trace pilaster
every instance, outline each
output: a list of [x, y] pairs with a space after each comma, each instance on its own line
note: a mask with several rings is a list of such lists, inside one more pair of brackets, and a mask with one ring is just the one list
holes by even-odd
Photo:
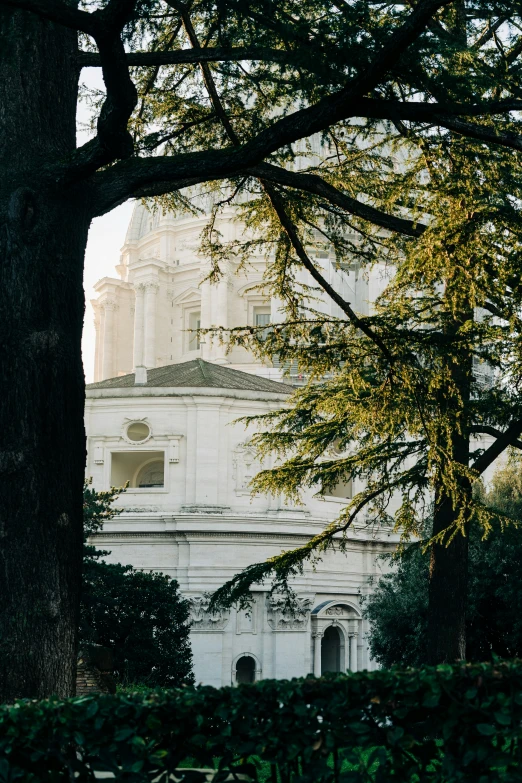
[[159, 287], [158, 283], [149, 281], [144, 284], [144, 352], [143, 363], [145, 367], [152, 368], [156, 366], [156, 316], [157, 294]]

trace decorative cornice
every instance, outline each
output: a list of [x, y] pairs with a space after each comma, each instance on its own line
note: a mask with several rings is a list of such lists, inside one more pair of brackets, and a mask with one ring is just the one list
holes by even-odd
[[[146, 538], [169, 537], [184, 540], [188, 538], [221, 538], [230, 539], [237, 538], [255, 540], [275, 540], [284, 542], [284, 538], [289, 539], [288, 534], [266, 533], [253, 533], [248, 531], [226, 532], [212, 531], [175, 530], [171, 531], [144, 531], [139, 533], [123, 531], [101, 531], [95, 535], [100, 537], [121, 538], [126, 537], [146, 539]], [[304, 542], [309, 540], [310, 536], [295, 535], [289, 543], [293, 543], [296, 539], [300, 539]], [[115, 524], [119, 524], [126, 522], [120, 518]], [[124, 513], [129, 511], [129, 509], [124, 509]], [[143, 509], [143, 511], [149, 511], [149, 509]]]
[[162, 539], [173, 539], [180, 538], [180, 535], [175, 531], [153, 531], [145, 533], [141, 532], [135, 532], [101, 531], [88, 536], [91, 538], [102, 538], [122, 540], [129, 539], [135, 539], [146, 540], [152, 537], [159, 540]]
[[191, 504], [189, 505], [182, 505], [181, 508], [182, 513], [212, 515], [221, 515], [224, 513], [232, 511], [230, 506], [209, 505], [201, 504]]
[[279, 534], [276, 531], [268, 533], [255, 533], [248, 531], [240, 531], [234, 532], [222, 531], [208, 531], [210, 532], [191, 530], [184, 530], [183, 533], [186, 537], [205, 538], [237, 538], [257, 540], [283, 541], [286, 539], [293, 542], [300, 539], [304, 542], [309, 541], [312, 536], [307, 536], [300, 534], [283, 533]]

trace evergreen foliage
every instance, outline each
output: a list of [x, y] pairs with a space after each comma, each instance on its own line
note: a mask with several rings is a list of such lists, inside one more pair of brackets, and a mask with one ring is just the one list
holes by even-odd
[[87, 647], [93, 644], [109, 647], [113, 651], [115, 669], [114, 674], [120, 685], [139, 685], [171, 687], [193, 682], [188, 602], [180, 595], [177, 582], [163, 573], [139, 571], [129, 565], [111, 564], [99, 559], [109, 553], [87, 543], [87, 538], [102, 529], [103, 523], [121, 512], [112, 506], [121, 490], [97, 492], [87, 483], [84, 490], [84, 540], [83, 583], [80, 622], [80, 644]]
[[[475, 523], [470, 529], [469, 598], [467, 617], [467, 659], [474, 661], [488, 660], [494, 656], [522, 658], [522, 583], [520, 575], [520, 563], [522, 559], [522, 464], [519, 457], [512, 455], [510, 461], [495, 474], [491, 488], [483, 498], [495, 514], [492, 529], [483, 541], [480, 526]], [[364, 612], [370, 623], [369, 645], [373, 657], [383, 666], [416, 666], [426, 658], [428, 599], [429, 560], [419, 544], [412, 544], [398, 561], [392, 572], [380, 578], [373, 593], [366, 601]]]
[[[289, 409], [255, 418], [260, 431], [253, 439], [261, 455], [276, 454], [276, 467], [261, 472], [252, 483], [253, 492], [281, 493], [295, 502], [305, 486], [320, 493], [351, 478], [359, 489], [335, 522], [301, 548], [251, 566], [216, 593], [216, 603], [247, 602], [250, 586], [272, 576], [274, 588], [288, 590], [288, 580], [302, 569], [302, 564], [334, 545], [345, 548], [347, 530], [354, 521], [391, 525], [406, 542], [420, 534], [428, 503], [436, 502], [429, 539], [431, 561], [428, 636], [431, 661], [452, 660], [465, 654], [464, 622], [467, 584], [468, 533], [472, 517], [486, 534], [493, 524], [490, 510], [472, 495], [472, 484], [505, 448], [517, 444], [522, 427], [520, 388], [521, 323], [520, 318], [521, 181], [516, 157], [505, 148], [482, 143], [493, 127], [491, 117], [484, 118], [474, 138], [461, 136], [425, 116], [426, 123], [406, 123], [398, 118], [347, 122], [329, 132], [319, 145], [293, 148], [292, 163], [312, 178], [320, 173], [322, 184], [304, 198], [288, 178], [284, 192], [261, 179], [261, 187], [242, 179], [233, 195], [252, 236], [225, 244], [210, 226], [203, 248], [215, 258], [216, 270], [232, 255], [246, 263], [253, 247], [263, 247], [271, 261], [262, 288], [281, 302], [286, 321], [266, 330], [252, 327], [209, 331], [233, 346], [245, 347], [261, 356], [296, 365], [309, 382], [292, 397]], [[424, 88], [453, 102], [478, 93], [497, 99], [506, 94], [489, 80], [487, 62], [493, 63], [499, 52], [493, 43], [477, 60], [470, 44], [477, 20], [451, 16], [452, 46], [437, 50], [437, 84], [424, 73]], [[332, 289], [327, 277], [330, 263], [362, 278], [372, 267], [385, 277], [384, 289], [369, 314], [355, 313], [346, 294]], [[345, 192], [400, 216], [406, 223], [395, 227], [367, 214], [346, 214], [339, 199], [334, 206], [325, 194], [342, 182]], [[418, 94], [400, 78], [384, 92], [388, 97]], [[326, 316], [315, 295], [319, 287], [333, 300], [333, 315]], [[486, 449], [476, 435], [493, 434], [497, 440]], [[477, 68], [471, 78], [468, 67], [472, 60]]]

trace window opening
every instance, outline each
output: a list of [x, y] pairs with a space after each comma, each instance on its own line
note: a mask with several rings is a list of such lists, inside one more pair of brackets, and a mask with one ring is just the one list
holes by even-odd
[[332, 497], [349, 500], [353, 497], [353, 493], [352, 478], [347, 479], [339, 482], [333, 486], [323, 487], [323, 495], [327, 497]]
[[150, 435], [150, 428], [146, 423], [142, 422], [134, 422], [128, 425], [126, 432], [128, 439], [136, 443], [145, 441]]
[[112, 452], [111, 459], [111, 486], [122, 487], [128, 482], [129, 489], [163, 488], [165, 475], [164, 467], [165, 455], [164, 451], [144, 451], [140, 450], [131, 451], [120, 451]]
[[[271, 313], [269, 307], [255, 307], [253, 311], [254, 320], [254, 324], [256, 327], [269, 326], [271, 322]], [[261, 339], [266, 339], [268, 332], [268, 327], [262, 331], [260, 335]]]
[[200, 347], [200, 339], [199, 335], [196, 330], [200, 329], [201, 323], [201, 316], [200, 311], [196, 312], [197, 311], [189, 313], [188, 323], [189, 335], [188, 349], [191, 351], [194, 350], [198, 350]]

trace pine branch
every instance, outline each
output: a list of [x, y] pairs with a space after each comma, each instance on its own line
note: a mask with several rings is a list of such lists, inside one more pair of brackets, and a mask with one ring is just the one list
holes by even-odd
[[[275, 122], [241, 147], [145, 160], [139, 159], [115, 165], [110, 170], [98, 174], [96, 181], [99, 197], [95, 215], [103, 214], [128, 198], [146, 195], [160, 195], [180, 188], [189, 176], [194, 183], [240, 174], [262, 163], [265, 158], [283, 146], [323, 130], [341, 119], [352, 117], [369, 117], [381, 119], [399, 119], [437, 124], [464, 135], [516, 149], [522, 149], [522, 137], [511, 133], [498, 133], [492, 129], [464, 122], [441, 114], [437, 104], [427, 104], [359, 99], [346, 104], [344, 113], [340, 117], [338, 99], [335, 95], [306, 109], [295, 112]], [[468, 105], [455, 104], [444, 106], [445, 110], [471, 115], [504, 112], [515, 108], [520, 102], [511, 101]], [[382, 226], [411, 235], [411, 225], [399, 223], [399, 219], [394, 217], [394, 225]], [[380, 216], [368, 213], [369, 220]], [[315, 188], [318, 183], [307, 183]]]
[[[247, 165], [257, 164], [265, 157], [286, 144], [292, 143], [301, 138], [312, 135], [349, 116], [358, 116], [353, 110], [353, 104], [369, 91], [373, 89], [400, 58], [403, 52], [422, 34], [427, 22], [436, 11], [452, 2], [452, 0], [422, 0], [406, 20], [390, 37], [365, 70], [350, 81], [345, 88], [309, 107], [281, 119], [261, 132], [243, 147], [243, 168]], [[61, 176], [78, 178], [91, 171], [97, 159], [97, 145], [95, 140], [79, 150], [65, 167]], [[118, 49], [115, 70], [119, 73], [118, 79], [127, 91], [128, 68], [124, 74], [123, 49]], [[109, 15], [111, 4], [118, 8], [131, 0], [112, 0], [101, 13], [105, 14], [110, 23], [110, 30], [113, 31], [113, 18], [116, 14]], [[134, 189], [128, 189], [125, 194], [120, 192], [115, 196], [114, 205], [136, 194]], [[171, 179], [162, 166], [156, 178], [163, 183]], [[233, 158], [224, 165], [231, 172], [235, 170]], [[55, 181], [61, 177], [58, 170], [51, 172]], [[116, 124], [120, 126], [120, 110], [115, 115]], [[120, 170], [115, 175], [121, 187], [122, 181]], [[102, 208], [93, 214], [100, 214], [108, 209], [103, 204]], [[150, 182], [142, 182], [141, 186], [150, 186]], [[113, 75], [109, 68], [108, 75]], [[110, 161], [105, 160], [100, 166]]]
[[442, 115], [433, 119], [434, 123], [463, 136], [517, 150], [522, 150], [522, 136], [511, 132], [499, 132], [492, 128], [484, 126], [480, 126], [457, 119], [448, 118]]
[[381, 351], [390, 365], [393, 363], [393, 358], [383, 340], [373, 330], [364, 319], [360, 318], [351, 307], [326, 280], [309, 258], [294, 225], [285, 208], [284, 200], [273, 186], [265, 182], [264, 187], [282, 226], [303, 266], [331, 299], [345, 314], [353, 325], [366, 335]]
[[[206, 63], [211, 62], [258, 61], [271, 62], [278, 62], [284, 64], [292, 64], [292, 52], [264, 47], [240, 47], [234, 48], [214, 47], [196, 49], [184, 49], [161, 52], [130, 52], [126, 53], [127, 66], [132, 67], [143, 67]], [[77, 61], [80, 68], [89, 67], [100, 67], [102, 63], [99, 53], [79, 52]], [[310, 61], [309, 66], [310, 70], [314, 70], [314, 63]], [[299, 63], [301, 67], [307, 67], [307, 63], [302, 63], [300, 58]]]
[[[220, 98], [208, 64], [207, 62], [200, 61], [200, 67], [205, 85], [215, 112], [222, 124], [229, 138], [234, 145], [239, 146], [240, 142], [231, 124]], [[166, 0], [167, 4], [176, 10], [180, 11], [184, 27], [194, 52], [199, 52], [203, 51], [200, 45], [189, 14], [185, 7], [178, 8], [178, 4], [171, 0]]]
[[285, 552], [264, 562], [250, 565], [217, 590], [212, 596], [210, 607], [215, 608], [221, 607], [228, 608], [238, 603], [247, 602], [249, 591], [252, 585], [260, 583], [272, 574], [276, 576], [278, 583], [284, 586], [290, 576], [295, 575], [305, 562], [311, 558], [318, 550], [323, 550], [334, 541], [335, 536], [345, 533], [353, 523], [359, 514], [367, 505], [390, 489], [391, 485], [387, 484], [379, 488], [366, 493], [357, 503], [346, 519], [343, 517], [328, 526], [320, 533], [312, 538], [304, 545]]
[[[388, 361], [392, 363], [392, 358], [388, 350], [382, 341], [364, 321], [358, 317], [349, 304], [328, 283], [309, 258], [301, 242], [296, 229], [287, 212], [283, 200], [273, 186], [261, 178], [261, 182], [293, 247], [304, 266], [323, 289], [348, 317], [350, 321], [375, 343], [385, 355]], [[200, 63], [204, 81], [213, 107], [233, 145], [239, 147], [240, 141], [228, 117], [220, 98], [208, 64]], [[182, 7], [181, 13], [184, 26], [192, 46], [197, 51], [202, 51], [188, 12]], [[166, 0], [170, 6], [177, 9], [177, 4], [172, 0]]]

